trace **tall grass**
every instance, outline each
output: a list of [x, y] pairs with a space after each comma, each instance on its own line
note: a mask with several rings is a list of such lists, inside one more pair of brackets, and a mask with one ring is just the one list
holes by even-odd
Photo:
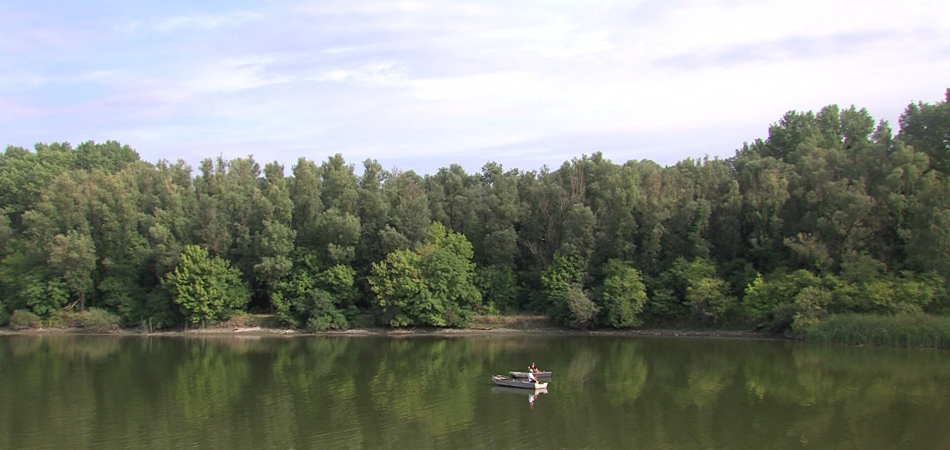
[[828, 343], [838, 343], [901, 347], [917, 347], [950, 349], [950, 316], [938, 316], [923, 314], [905, 314], [892, 316], [859, 314], [843, 314], [828, 317], [807, 331], [806, 336], [807, 340]]

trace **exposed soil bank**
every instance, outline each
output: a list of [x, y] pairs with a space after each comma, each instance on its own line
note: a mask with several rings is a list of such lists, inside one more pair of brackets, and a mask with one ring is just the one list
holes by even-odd
[[210, 336], [246, 335], [269, 336], [277, 335], [290, 336], [390, 336], [394, 337], [411, 336], [519, 335], [528, 334], [549, 335], [604, 336], [687, 337], [765, 339], [784, 339], [784, 336], [748, 331], [702, 330], [657, 329], [621, 330], [605, 330], [587, 331], [549, 326], [521, 327], [487, 327], [483, 326], [462, 329], [418, 327], [393, 329], [394, 328], [372, 327], [356, 328], [345, 330], [318, 332], [314, 333], [303, 330], [298, 330], [257, 326], [245, 327], [223, 326], [218, 325], [195, 329], [164, 331], [145, 333], [138, 329], [124, 329], [112, 331], [96, 331], [79, 328], [45, 328], [13, 330], [7, 327], [0, 328], [0, 335], [76, 334], [85, 335], [139, 335], [162, 336]]

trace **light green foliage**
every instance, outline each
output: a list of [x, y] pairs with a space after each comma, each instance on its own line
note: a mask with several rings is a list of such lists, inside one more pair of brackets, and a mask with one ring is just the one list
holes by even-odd
[[830, 291], [814, 286], [807, 286], [798, 293], [794, 299], [795, 311], [791, 327], [792, 330], [798, 333], [804, 333], [818, 324], [825, 314], [825, 309], [833, 300], [833, 295]]
[[603, 314], [601, 322], [616, 328], [639, 326], [642, 322], [640, 315], [647, 301], [646, 287], [641, 280], [640, 272], [619, 260], [611, 259], [603, 269], [604, 275], [604, 282], [598, 293], [598, 303]]
[[420, 305], [423, 299], [421, 294], [425, 288], [425, 283], [421, 266], [421, 255], [408, 250], [400, 250], [387, 255], [385, 260], [378, 263], [374, 263], [369, 282], [375, 295], [375, 306], [380, 309], [377, 315], [381, 321], [395, 327], [404, 327], [415, 323], [416, 319], [420, 319], [412, 312], [421, 310], [430, 305]]
[[390, 253], [383, 262], [373, 264], [373, 271], [368, 280], [375, 295], [375, 304], [379, 310], [377, 316], [383, 321], [393, 326], [421, 325], [442, 326], [464, 326], [470, 321], [473, 311], [481, 302], [481, 294], [474, 285], [475, 265], [471, 261], [473, 253], [471, 244], [460, 234], [447, 232], [442, 224], [436, 222], [431, 225], [425, 242], [416, 251], [402, 250]]
[[568, 258], [558, 254], [542, 276], [542, 281], [548, 292], [561, 291], [569, 289], [571, 285], [583, 283], [585, 273], [578, 263]]
[[687, 289], [686, 299], [695, 317], [704, 322], [717, 322], [723, 318], [727, 312], [736, 303], [735, 299], [728, 294], [729, 288], [728, 283], [716, 277], [704, 277], [691, 280]]
[[179, 265], [165, 277], [165, 286], [172, 292], [173, 300], [192, 324], [204, 324], [227, 318], [232, 311], [242, 310], [250, 298], [249, 291], [242, 281], [240, 271], [231, 267], [229, 262], [219, 257], [210, 257], [207, 251], [196, 245], [188, 245], [181, 255]]
[[470, 323], [473, 309], [481, 304], [482, 296], [474, 284], [475, 264], [471, 262], [473, 255], [472, 245], [461, 233], [448, 233], [441, 223], [436, 222], [431, 225], [425, 245], [418, 250], [422, 257], [423, 274], [425, 278], [428, 294], [442, 303], [444, 307], [443, 315], [448, 326], [461, 326]]

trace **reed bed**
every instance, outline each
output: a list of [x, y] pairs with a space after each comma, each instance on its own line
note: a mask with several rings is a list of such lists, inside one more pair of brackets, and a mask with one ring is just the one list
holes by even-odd
[[935, 348], [950, 349], [950, 316], [938, 316], [923, 314], [905, 314], [892, 316], [857, 314], [843, 314], [828, 317], [810, 329], [806, 334], [808, 340], [826, 343], [838, 343], [898, 347]]

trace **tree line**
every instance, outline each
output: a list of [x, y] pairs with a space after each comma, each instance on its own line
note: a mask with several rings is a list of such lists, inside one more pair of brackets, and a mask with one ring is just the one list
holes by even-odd
[[579, 328], [687, 325], [720, 327], [747, 324], [772, 331], [804, 331], [832, 313], [950, 314], [950, 89], [944, 101], [907, 105], [895, 134], [886, 121], [876, 122], [865, 109], [826, 107], [816, 113], [790, 111], [768, 129], [768, 137], [744, 144], [731, 158], [687, 159], [667, 168], [648, 160], [614, 163], [595, 153], [566, 161], [558, 169], [518, 170], [490, 161], [474, 174], [455, 164], [430, 174], [385, 169], [374, 159], [363, 161], [361, 174], [339, 154], [318, 163], [301, 157], [288, 173], [277, 161], [262, 165], [253, 158], [203, 159], [196, 173], [185, 161], [146, 163], [128, 144], [86, 142], [73, 149], [68, 143], [36, 144], [34, 151], [10, 145], [0, 157], [0, 324], [13, 313], [47, 318], [69, 310], [93, 308], [115, 314], [127, 327], [146, 323], [159, 328], [212, 323], [240, 311], [270, 312], [287, 326], [317, 330], [346, 328], [359, 316], [390, 326], [467, 326], [475, 314], [529, 312], [547, 314], [561, 324]]

